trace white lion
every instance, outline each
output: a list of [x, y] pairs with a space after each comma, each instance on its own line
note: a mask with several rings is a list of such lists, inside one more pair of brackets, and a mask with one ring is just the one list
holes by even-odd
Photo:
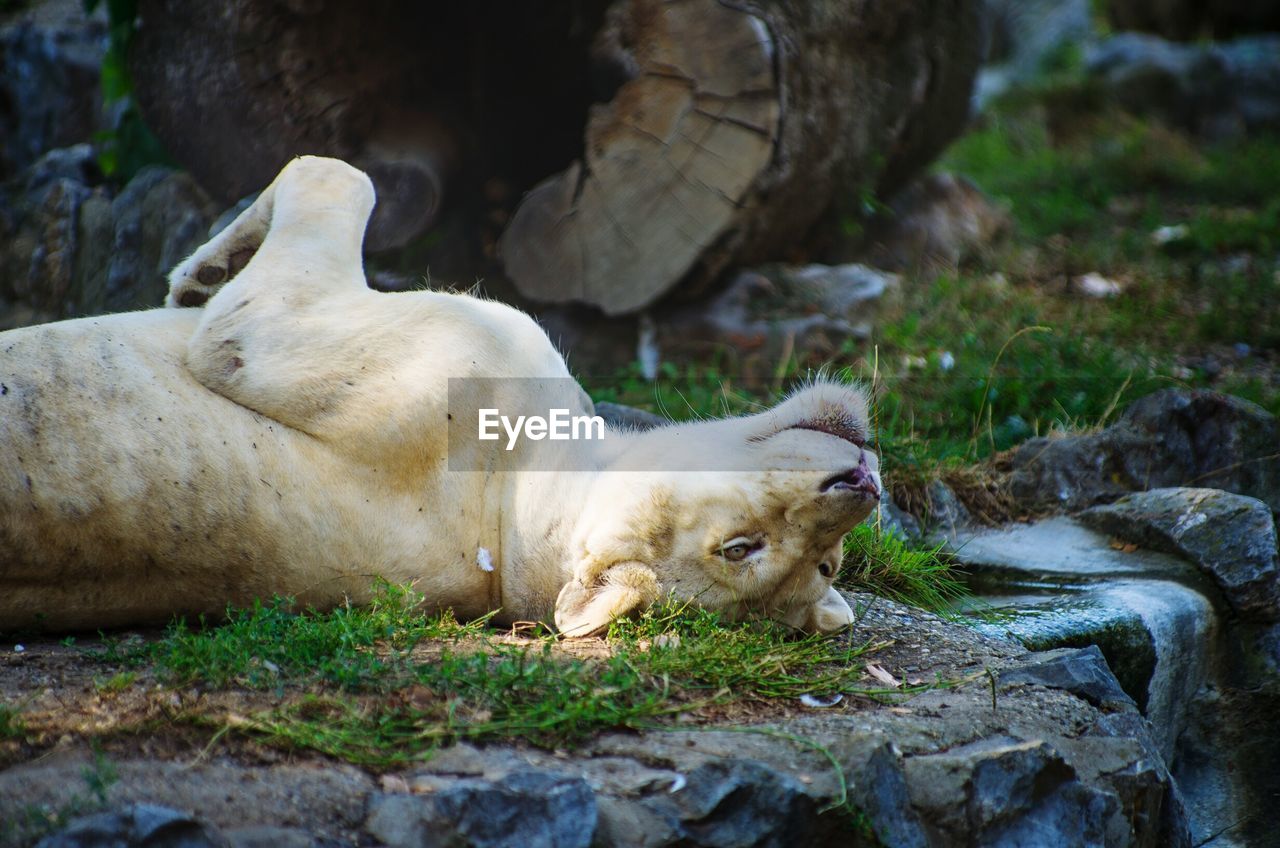
[[375, 194], [365, 174], [337, 160], [306, 157], [291, 162], [250, 209], [173, 271], [168, 306], [187, 306], [68, 321], [0, 333], [0, 630], [93, 628], [166, 621], [176, 614], [218, 613], [276, 593], [319, 608], [367, 600], [375, 577], [415, 585], [431, 605], [469, 617], [500, 609], [497, 622], [552, 618], [565, 634], [589, 634], [669, 593], [735, 617], [769, 616], [805, 630], [834, 631], [853, 620], [849, 606], [832, 585], [842, 560], [842, 537], [870, 512], [880, 492], [876, 455], [864, 448], [868, 425], [864, 397], [847, 386], [817, 383], [765, 413], [569, 443], [481, 441], [471, 425], [451, 418], [468, 404], [450, 403], [450, 387], [498, 384], [503, 402], [590, 415], [593, 407], [546, 336], [528, 316], [507, 306], [463, 295], [428, 292], [385, 294], [366, 288], [360, 248]]

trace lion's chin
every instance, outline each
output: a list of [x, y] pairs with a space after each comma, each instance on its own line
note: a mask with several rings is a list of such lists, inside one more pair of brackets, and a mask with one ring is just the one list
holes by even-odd
[[809, 605], [797, 607], [780, 619], [783, 623], [796, 629], [807, 633], [830, 634], [844, 629], [853, 623], [854, 619], [853, 611], [842, 595], [832, 586], [818, 602]]

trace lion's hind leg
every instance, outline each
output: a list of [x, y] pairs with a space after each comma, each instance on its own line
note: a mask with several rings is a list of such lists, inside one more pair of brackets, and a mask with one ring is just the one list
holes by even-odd
[[169, 291], [164, 304], [169, 307], [202, 307], [216, 291], [233, 278], [245, 267], [261, 245], [271, 225], [274, 207], [275, 182], [260, 193], [256, 200], [221, 231], [174, 268], [169, 275]]

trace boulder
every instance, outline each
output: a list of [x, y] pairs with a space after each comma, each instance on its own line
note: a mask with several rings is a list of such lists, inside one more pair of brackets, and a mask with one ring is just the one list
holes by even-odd
[[1259, 500], [1214, 489], [1168, 488], [1131, 494], [1111, 504], [1095, 507], [1081, 513], [1078, 520], [1094, 529], [1144, 547], [1172, 553], [1189, 560], [1212, 578], [1233, 610], [1241, 617], [1273, 621], [1280, 618], [1280, 572], [1278, 568], [1277, 537], [1272, 510]]
[[1067, 648], [1041, 653], [1028, 664], [1012, 668], [1001, 673], [999, 679], [1002, 686], [1017, 684], [1041, 685], [1066, 691], [1083, 698], [1093, 705], [1106, 710], [1136, 710], [1134, 700], [1123, 689], [1097, 645], [1078, 649]]
[[802, 266], [766, 265], [739, 272], [721, 292], [701, 301], [660, 306], [643, 315], [610, 318], [583, 306], [533, 307], [542, 325], [561, 347], [606, 373], [639, 359], [651, 379], [659, 362], [717, 356], [737, 382], [769, 387], [775, 380], [779, 360], [793, 358], [802, 363], [827, 362], [836, 357], [848, 342], [867, 339], [880, 306], [897, 295], [900, 276], [853, 262], [839, 265], [811, 264]]
[[420, 794], [391, 794], [375, 799], [366, 825], [368, 832], [390, 848], [447, 848], [461, 845], [482, 848], [590, 848], [596, 831], [597, 811], [593, 792], [582, 779], [533, 769], [506, 774], [500, 782], [482, 779], [438, 780], [435, 786], [419, 787]]
[[96, 132], [106, 128], [99, 83], [99, 71], [106, 48], [107, 33], [104, 21], [82, 19], [47, 26], [25, 21], [0, 30], [0, 183], [29, 166], [47, 150], [88, 141]]
[[1280, 128], [1280, 35], [1256, 36], [1229, 42], [1181, 44], [1138, 33], [1120, 33], [1093, 46], [1086, 55], [1086, 72], [1125, 108], [1136, 113], [1154, 115], [1170, 123], [1217, 139]]
[[166, 807], [153, 804], [138, 803], [77, 819], [63, 830], [40, 841], [36, 848], [116, 848], [120, 846], [154, 848], [230, 848], [227, 839], [217, 828], [200, 821], [194, 817]]
[[969, 179], [947, 173], [933, 173], [913, 183], [889, 202], [888, 209], [878, 215], [869, 226], [867, 251], [862, 258], [871, 266], [897, 271], [925, 268], [952, 269], [990, 249], [995, 241], [1010, 230], [1011, 219], [1007, 210], [993, 202]]
[[1035, 81], [1063, 60], [1068, 51], [1090, 39], [1093, 32], [1091, 9], [1089, 0], [987, 0], [984, 21], [985, 63], [977, 78], [974, 99], [979, 108], [1009, 89]]
[[1207, 390], [1167, 389], [1135, 401], [1114, 425], [1098, 432], [1027, 440], [1012, 456], [1011, 495], [1031, 507], [1076, 510], [1144, 489], [1187, 485], [1218, 488], [1262, 500], [1273, 512], [1280, 511], [1280, 458], [1275, 450], [1280, 441], [1280, 425], [1274, 417], [1252, 402]]
[[914, 806], [927, 812], [935, 844], [1021, 845], [1052, 844], [1059, 846], [1095, 846], [1105, 843], [1107, 821], [1119, 807], [1116, 797], [1086, 786], [1057, 751], [1044, 742], [996, 735], [936, 754], [911, 758], [905, 763]]
[[837, 354], [846, 342], [868, 339], [879, 305], [895, 294], [900, 283], [899, 276], [856, 263], [836, 265], [768, 266], [739, 273], [725, 290], [708, 301], [655, 314], [656, 343], [661, 353], [673, 355], [714, 352], [732, 352], [742, 359], [734, 370], [739, 378], [771, 379], [780, 358], [796, 357], [799, 361], [828, 360]]
[[114, 224], [111, 258], [99, 307], [93, 292], [86, 286], [84, 312], [111, 311], [161, 305], [167, 290], [167, 275], [174, 266], [206, 241], [216, 207], [187, 173], [160, 166], [147, 166], [140, 170], [112, 202], [111, 212]]
[[144, 167], [115, 197], [102, 182], [90, 146], [79, 145], [46, 153], [0, 192], [0, 301], [10, 306], [0, 324], [6, 327], [55, 319], [158, 306], [163, 302], [168, 271], [205, 240], [216, 208], [187, 174], [158, 166]]

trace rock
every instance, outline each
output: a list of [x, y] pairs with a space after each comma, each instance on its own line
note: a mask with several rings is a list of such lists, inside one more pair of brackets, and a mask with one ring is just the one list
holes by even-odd
[[1280, 128], [1280, 35], [1257, 36], [1230, 42], [1185, 45], [1168, 42], [1155, 36], [1124, 32], [1099, 43], [1088, 52], [1086, 62], [1087, 73], [1099, 82], [1122, 106], [1139, 114], [1153, 114], [1168, 122], [1217, 138]]
[[1091, 645], [1085, 648], [1054, 650], [1035, 655], [1033, 662], [1001, 672], [998, 680], [1002, 686], [1017, 684], [1041, 685], [1066, 691], [1083, 698], [1095, 706], [1108, 711], [1135, 710], [1136, 706], [1133, 700], [1121, 687], [1097, 645]]
[[1108, 774], [1124, 808], [1131, 811], [1134, 832], [1156, 834], [1150, 845], [1165, 848], [1191, 848], [1192, 842], [1188, 827], [1188, 815], [1182, 795], [1164, 760], [1152, 735], [1150, 723], [1134, 710], [1105, 714], [1086, 732], [1085, 739], [1098, 738], [1110, 743], [1101, 749], [1095, 748], [1077, 762], [1081, 777], [1087, 779], [1096, 774]]
[[167, 291], [166, 278], [169, 271], [205, 241], [215, 209], [211, 201], [188, 174], [161, 166], [147, 166], [140, 170], [113, 201], [112, 210], [115, 228], [111, 267], [107, 275], [104, 308], [108, 311], [161, 305]]
[[1179, 555], [1211, 576], [1235, 612], [1243, 617], [1274, 621], [1280, 618], [1280, 578], [1275, 525], [1271, 509], [1259, 500], [1213, 489], [1171, 488], [1150, 490], [1127, 496], [1112, 504], [1095, 507], [1080, 514], [1079, 520], [1088, 526], [1134, 544]]
[[[79, 146], [47, 153], [12, 183], [7, 197], [0, 196], [0, 300], [30, 308], [29, 319], [38, 321], [158, 306], [167, 292], [166, 279], [169, 270], [204, 241], [214, 210], [209, 199], [187, 174], [156, 166], [145, 167], [113, 198], [100, 181], [87, 146]], [[11, 314], [7, 326], [16, 326]]]
[[812, 837], [817, 804], [799, 781], [764, 764], [747, 760], [712, 760], [691, 771], [680, 789], [665, 796], [655, 795], [645, 800], [644, 805], [671, 823], [679, 835], [679, 844], [712, 848], [730, 848], [734, 846], [766, 846], [779, 848], [808, 842]]
[[904, 539], [917, 539], [923, 536], [919, 521], [915, 516], [896, 505], [890, 492], [886, 489], [882, 494], [881, 500], [877, 506], [879, 520], [882, 531], [893, 533]]
[[1039, 437], [1027, 441], [1012, 455], [1011, 495], [1031, 507], [1076, 510], [1138, 490], [1187, 485], [1218, 488], [1263, 500], [1273, 512], [1280, 510], [1280, 460], [1274, 447], [1280, 443], [1280, 424], [1261, 407], [1241, 399], [1206, 390], [1167, 389], [1135, 401], [1114, 425], [1099, 432], [1053, 438]]
[[947, 173], [934, 173], [919, 179], [891, 200], [887, 211], [877, 216], [870, 225], [867, 240], [869, 247], [862, 260], [875, 267], [898, 271], [926, 268], [956, 268], [963, 262], [980, 255], [1011, 228], [1011, 219], [1007, 210], [993, 202], [969, 179]]
[[1191, 40], [1208, 36], [1221, 39], [1252, 32], [1280, 31], [1280, 7], [1271, 0], [1218, 0], [1208, 3], [1197, 0], [1109, 0], [1104, 7], [1112, 26], [1118, 30], [1140, 30], [1176, 40]]
[[[1116, 542], [1064, 517], [1036, 524], [988, 531], [952, 542], [989, 613], [974, 625], [982, 632], [1012, 635], [1032, 648], [1097, 646], [1123, 688], [1147, 718], [1128, 708], [1094, 719], [1088, 732], [1060, 750], [1087, 786], [1105, 773], [1135, 832], [1161, 834], [1148, 845], [1266, 844], [1272, 834], [1255, 823], [1267, 819], [1280, 785], [1274, 765], [1280, 746], [1272, 717], [1280, 707], [1280, 678], [1276, 671], [1280, 624], [1218, 615], [1209, 598], [1221, 595], [1211, 578], [1183, 559]], [[1125, 510], [1129, 499], [1152, 507], [1138, 512], [1164, 537], [1201, 541], [1198, 548], [1230, 562], [1253, 557], [1246, 541], [1255, 536], [1264, 551], [1274, 545], [1270, 510], [1259, 502], [1214, 491], [1206, 497], [1250, 505], [1243, 513], [1211, 513], [1201, 521], [1180, 508], [1165, 508], [1171, 495], [1179, 507], [1200, 504], [1198, 490], [1154, 491], [1130, 496], [1112, 506]], [[1060, 675], [1052, 662], [1025, 674], [1025, 660], [1000, 672], [1002, 697], [1027, 688], [1018, 682], [1057, 682], [1092, 703], [1106, 704], [1106, 694], [1077, 684], [1081, 674]], [[1245, 542], [1243, 551], [1223, 553], [1212, 536], [1196, 539], [1219, 525], [1230, 527], [1227, 537]], [[1181, 792], [1168, 790], [1170, 765]], [[1124, 844], [1110, 829], [1105, 843]], [[1194, 548], [1184, 540], [1180, 557]], [[1056, 655], [1082, 659], [1086, 652]]]
[[154, 848], [230, 848], [227, 840], [217, 829], [181, 812], [158, 805], [140, 803], [78, 819], [62, 831], [39, 842], [36, 848], [116, 848], [120, 846]]
[[25, 191], [31, 193], [56, 180], [63, 179], [82, 184], [90, 188], [96, 187], [104, 180], [93, 147], [88, 144], [77, 144], [69, 147], [53, 149], [44, 154], [29, 167], [22, 176]]
[[1088, 40], [1093, 33], [1089, 0], [987, 0], [984, 19], [985, 63], [978, 76], [973, 98], [979, 109], [1007, 90], [1033, 82], [1050, 70], [1055, 62], [1060, 62], [1067, 50]]
[[867, 816], [882, 844], [899, 848], [923, 848], [929, 844], [929, 835], [918, 810], [912, 806], [909, 787], [904, 769], [902, 752], [889, 741], [879, 746], [866, 758], [861, 780], [857, 781], [850, 791], [853, 803]]
[[1280, 756], [1280, 733], [1273, 718], [1280, 709], [1280, 692], [1223, 686], [1206, 686], [1190, 705], [1191, 720], [1180, 744], [1179, 758], [1173, 765], [1174, 776], [1182, 787], [1191, 822], [1194, 845], [1217, 848], [1276, 844], [1276, 798], [1280, 796], [1280, 775], [1274, 766]]
[[0, 262], [0, 296], [29, 305], [40, 313], [57, 316], [74, 294], [75, 266], [80, 234], [77, 225], [80, 209], [93, 193], [88, 187], [72, 179], [52, 178], [19, 199], [15, 209], [9, 210], [0, 224], [0, 251], [4, 254]]
[[1083, 296], [1096, 299], [1114, 298], [1123, 292], [1124, 286], [1117, 281], [1103, 276], [1095, 272], [1091, 272], [1077, 277], [1072, 280], [1072, 287], [1075, 292]]
[[625, 405], [605, 401], [601, 401], [594, 404], [596, 414], [604, 419], [607, 427], [635, 430], [647, 430], [669, 423], [667, 419], [647, 411]]
[[598, 815], [594, 796], [583, 779], [530, 770], [507, 774], [500, 782], [481, 779], [441, 780], [432, 792], [418, 795], [385, 795], [374, 801], [366, 829], [390, 848], [427, 848], [431, 846], [473, 846], [477, 848], [589, 848], [595, 835]]
[[95, 132], [106, 128], [99, 85], [99, 72], [107, 42], [106, 23], [82, 18], [77, 22], [44, 27], [25, 21], [0, 31], [0, 104], [5, 104], [0, 110], [0, 182], [32, 164], [45, 151], [90, 140]]
[[974, 624], [981, 632], [1011, 636], [1034, 650], [1097, 645], [1126, 692], [1153, 723], [1163, 755], [1170, 759], [1185, 721], [1186, 704], [1208, 677], [1218, 620], [1206, 595], [1214, 590], [1193, 565], [1166, 554], [1141, 550], [1128, 551], [1111, 548], [1107, 538], [1065, 517], [1031, 524], [957, 535], [948, 543], [979, 591], [978, 600], [1000, 615]]
[[941, 480], [935, 479], [929, 485], [926, 491], [928, 508], [925, 520], [931, 532], [938, 532], [950, 535], [954, 535], [972, 523], [972, 517], [955, 492]]
[[837, 265], [775, 266], [741, 272], [725, 290], [705, 303], [676, 308], [670, 312], [654, 316], [658, 346], [664, 355], [711, 350], [735, 350], [745, 359], [757, 360], [759, 367], [751, 368], [749, 363], [740, 363], [739, 371], [765, 378], [772, 375], [780, 357], [792, 355], [803, 361], [812, 357], [828, 358], [837, 353], [846, 341], [868, 338], [879, 302], [896, 292], [900, 277], [856, 263]]
[[997, 736], [981, 740], [940, 753], [907, 759], [906, 766], [913, 804], [926, 811], [939, 844], [1095, 846], [1103, 844], [1106, 823], [1120, 805], [1115, 797], [1084, 785], [1060, 755], [1044, 742]]

